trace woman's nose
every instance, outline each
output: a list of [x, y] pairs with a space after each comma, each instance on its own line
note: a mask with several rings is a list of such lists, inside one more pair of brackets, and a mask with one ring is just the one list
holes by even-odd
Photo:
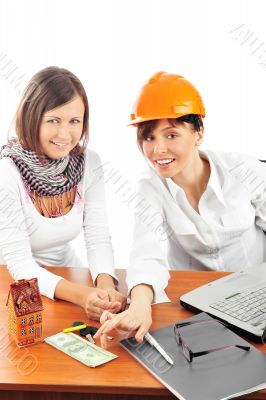
[[154, 144], [154, 147], [153, 152], [156, 153], [165, 153], [167, 152], [167, 148], [166, 144], [164, 140], [156, 140]]
[[69, 127], [65, 125], [62, 124], [62, 125], [58, 127], [57, 134], [59, 139], [60, 138], [65, 139], [70, 137], [71, 136], [70, 134]]

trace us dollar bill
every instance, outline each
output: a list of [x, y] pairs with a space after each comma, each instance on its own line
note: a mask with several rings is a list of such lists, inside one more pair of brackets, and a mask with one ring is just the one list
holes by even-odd
[[91, 343], [84, 339], [73, 333], [68, 333], [60, 332], [55, 335], [48, 337], [44, 339], [45, 342], [86, 365], [91, 367], [95, 367], [110, 361], [118, 357], [118, 356], [108, 351], [103, 349], [96, 345]]

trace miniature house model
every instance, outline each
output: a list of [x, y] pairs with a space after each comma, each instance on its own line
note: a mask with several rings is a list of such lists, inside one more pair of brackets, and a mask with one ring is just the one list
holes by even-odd
[[14, 338], [19, 347], [30, 345], [42, 340], [42, 319], [43, 307], [37, 281], [37, 277], [29, 280], [21, 279], [10, 285], [10, 288], [7, 301], [9, 332]]

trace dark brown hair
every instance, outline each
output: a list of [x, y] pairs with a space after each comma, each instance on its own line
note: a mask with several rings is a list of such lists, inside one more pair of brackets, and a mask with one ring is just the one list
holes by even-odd
[[[156, 127], [158, 123], [160, 120], [156, 119], [158, 120], [153, 120], [142, 122], [138, 124], [137, 125], [137, 139], [138, 145], [141, 151], [142, 151], [142, 147], [143, 141], [147, 139], [147, 138]], [[198, 132], [202, 127], [203, 129], [203, 123], [201, 115], [195, 114], [190, 114], [177, 118], [169, 118], [168, 121], [172, 126], [175, 126], [179, 124], [179, 123], [186, 122], [191, 124], [196, 132]]]
[[72, 155], [77, 155], [83, 153], [87, 145], [88, 141], [89, 115], [89, 109], [87, 97], [85, 90], [79, 79], [72, 73], [66, 69], [52, 66], [44, 69], [35, 74], [30, 81], [24, 91], [15, 116], [15, 127], [17, 136], [20, 143], [27, 149], [34, 150], [38, 155], [42, 155], [39, 137], [40, 126], [43, 114], [74, 99], [76, 96], [80, 96], [84, 104], [85, 109], [83, 121], [83, 128], [81, 138], [81, 144], [78, 144], [71, 152]]

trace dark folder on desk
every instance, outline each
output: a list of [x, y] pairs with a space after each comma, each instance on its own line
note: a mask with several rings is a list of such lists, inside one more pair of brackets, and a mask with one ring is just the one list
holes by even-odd
[[[124, 340], [120, 343], [126, 350], [146, 368], [166, 387], [181, 400], [220, 400], [232, 398], [266, 388], [266, 356], [244, 340], [218, 322], [194, 324], [182, 328], [182, 336], [194, 352], [198, 352], [217, 347], [236, 344], [251, 347], [248, 352], [235, 347], [195, 358], [192, 363], [188, 362], [183, 355], [181, 347], [176, 344], [173, 324], [155, 331], [151, 332], [154, 337], [174, 360], [174, 367], [167, 363], [156, 350], [145, 341], [139, 345], [134, 338]], [[193, 321], [201, 319], [212, 319], [209, 315], [202, 313], [184, 321]]]

